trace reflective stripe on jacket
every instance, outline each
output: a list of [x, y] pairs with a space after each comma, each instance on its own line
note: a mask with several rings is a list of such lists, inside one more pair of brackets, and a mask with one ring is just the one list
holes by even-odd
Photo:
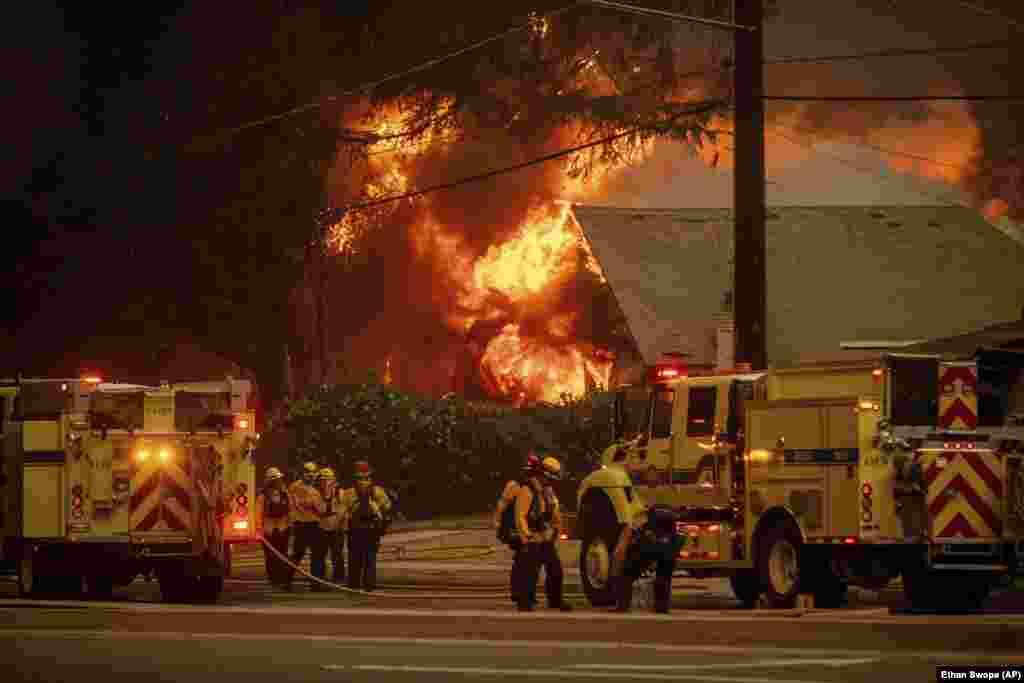
[[549, 510], [550, 512], [551, 520], [547, 528], [539, 531], [532, 531], [529, 517], [530, 509], [536, 495], [532, 484], [520, 487], [516, 497], [516, 519], [517, 529], [521, 537], [528, 543], [540, 543], [555, 540], [560, 533], [562, 523], [559, 502], [551, 487], [544, 487], [541, 492], [538, 508], [538, 514], [542, 519]]
[[[340, 503], [342, 518], [340, 522], [346, 530], [351, 530], [355, 521], [355, 526], [359, 527], [360, 521], [352, 519], [359, 504], [359, 491], [358, 486], [354, 488], [345, 490]], [[373, 485], [370, 491], [369, 500], [369, 505], [371, 512], [378, 521], [383, 521], [384, 517], [391, 511], [391, 500], [381, 486]]]
[[[257, 531], [261, 529], [264, 535], [274, 531], [278, 531], [287, 530], [290, 524], [290, 515], [268, 516], [265, 513], [265, 496], [272, 491], [266, 491], [257, 495], [256, 510], [256, 521], [255, 523]], [[280, 494], [287, 497], [290, 495], [286, 490], [282, 488]]]
[[506, 485], [502, 493], [495, 510], [494, 519], [494, 526], [496, 530], [501, 528], [503, 514], [509, 505], [514, 505], [516, 497], [520, 488], [520, 483], [516, 480], [511, 480]]
[[293, 483], [289, 488], [292, 506], [291, 521], [300, 523], [319, 522], [324, 512], [326, 507], [320, 492], [315, 488], [300, 480]]
[[336, 488], [330, 500], [326, 501], [327, 510], [320, 521], [321, 528], [327, 531], [336, 531], [344, 529], [345, 517], [343, 513], [344, 506], [343, 499], [347, 490]]

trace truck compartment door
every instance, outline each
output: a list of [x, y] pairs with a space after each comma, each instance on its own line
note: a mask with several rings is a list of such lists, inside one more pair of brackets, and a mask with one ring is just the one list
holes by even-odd
[[63, 465], [27, 465], [24, 469], [22, 496], [23, 526], [23, 536], [29, 538], [62, 538], [64, 534], [64, 522], [63, 518], [64, 498]]

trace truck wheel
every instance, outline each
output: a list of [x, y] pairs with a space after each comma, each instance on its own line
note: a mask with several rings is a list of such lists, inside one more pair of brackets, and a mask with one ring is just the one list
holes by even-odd
[[816, 608], [833, 609], [842, 607], [848, 594], [848, 583], [841, 577], [836, 575], [825, 562], [809, 577], [814, 598], [814, 604]]
[[39, 582], [40, 577], [36, 573], [34, 553], [29, 548], [25, 548], [19, 560], [18, 569], [18, 588], [20, 597], [32, 597], [36, 596], [40, 593], [41, 586]]
[[799, 535], [790, 523], [783, 522], [767, 529], [761, 534], [757, 564], [762, 586], [770, 607], [778, 608], [790, 608], [794, 606], [800, 589], [800, 549], [801, 543]]
[[586, 534], [581, 544], [580, 565], [581, 582], [587, 597], [593, 606], [608, 606], [616, 603], [616, 595], [609, 579], [613, 554], [621, 532], [621, 525], [616, 523], [595, 529], [588, 523]]
[[87, 594], [91, 599], [108, 600], [113, 596], [114, 580], [112, 576], [92, 575], [86, 577]]
[[158, 574], [158, 579], [161, 595], [164, 602], [173, 603], [179, 603], [186, 602], [190, 599], [188, 577], [179, 574], [165, 573]]
[[758, 574], [753, 570], [738, 570], [730, 576], [730, 583], [737, 600], [741, 603], [743, 607], [748, 609], [754, 606], [760, 593], [760, 580]]
[[195, 579], [194, 592], [195, 597], [198, 601], [210, 603], [217, 601], [224, 587], [224, 577], [220, 576], [200, 576]]
[[929, 611], [941, 611], [958, 612], [975, 611], [981, 608], [992, 587], [992, 578], [948, 573], [929, 572], [921, 566], [905, 571], [903, 577], [904, 594], [914, 609]]

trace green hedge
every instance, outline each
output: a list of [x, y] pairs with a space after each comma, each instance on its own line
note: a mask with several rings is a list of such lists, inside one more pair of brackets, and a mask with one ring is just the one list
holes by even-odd
[[411, 519], [486, 511], [493, 505], [505, 481], [517, 475], [530, 449], [561, 459], [566, 476], [559, 492], [565, 508], [574, 510], [577, 481], [591, 471], [601, 452], [612, 441], [612, 394], [598, 390], [580, 398], [565, 396], [559, 405], [542, 404], [519, 408], [491, 404], [466, 402], [454, 396], [432, 399], [405, 393], [371, 379], [366, 382], [335, 385], [316, 389], [286, 404], [281, 421], [271, 428], [288, 430], [291, 445], [287, 458], [272, 458], [289, 468], [291, 476], [297, 477], [303, 463], [311, 460], [335, 468], [343, 485], [350, 486], [353, 462], [363, 459], [370, 461], [378, 481], [400, 492], [402, 512]]

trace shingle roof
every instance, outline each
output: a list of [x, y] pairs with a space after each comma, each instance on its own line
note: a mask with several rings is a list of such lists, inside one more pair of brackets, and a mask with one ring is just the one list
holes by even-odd
[[[840, 342], [864, 339], [933, 339], [974, 331], [995, 321], [1020, 319], [1024, 296], [1024, 247], [987, 223], [976, 211], [958, 207], [836, 207], [771, 207], [767, 227], [767, 303], [768, 359], [772, 365], [786, 365], [811, 356], [836, 355]], [[713, 361], [714, 319], [720, 311], [724, 293], [731, 289], [733, 217], [730, 209], [626, 209], [577, 205], [574, 211], [624, 312], [646, 362], [651, 363], [664, 351], [692, 352], [695, 361]]]

